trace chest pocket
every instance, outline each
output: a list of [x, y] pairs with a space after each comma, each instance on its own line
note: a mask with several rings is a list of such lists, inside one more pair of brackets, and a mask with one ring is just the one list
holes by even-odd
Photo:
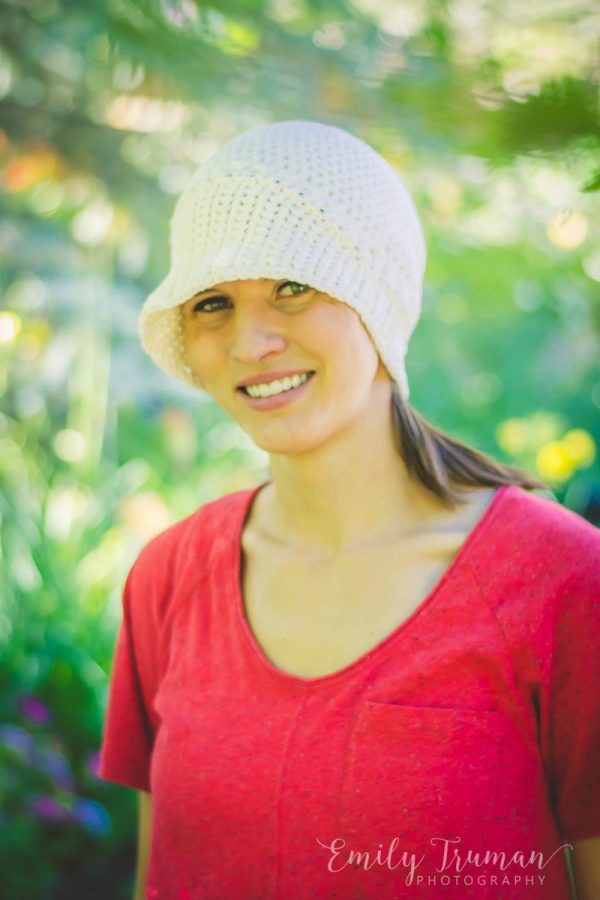
[[[340, 826], [348, 845], [375, 852], [381, 844], [384, 856], [393, 838], [398, 837], [396, 859], [405, 850], [424, 858], [419, 872], [435, 872], [447, 853], [447, 859], [453, 858], [455, 846], [463, 856], [469, 849], [482, 852], [489, 849], [494, 808], [498, 791], [500, 740], [500, 715], [496, 710], [429, 707], [365, 701], [360, 704], [349, 743], [349, 753], [341, 791]], [[479, 897], [485, 896], [485, 888], [479, 887]], [[456, 873], [457, 869], [452, 867], [445, 871]]]

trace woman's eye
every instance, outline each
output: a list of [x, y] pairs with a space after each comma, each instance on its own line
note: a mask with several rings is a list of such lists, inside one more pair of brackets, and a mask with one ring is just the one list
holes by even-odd
[[311, 290], [310, 286], [293, 281], [287, 281], [279, 286], [279, 290], [290, 285], [295, 286], [301, 288], [301, 291], [292, 293], [292, 296], [297, 296], [301, 293]]
[[222, 306], [218, 306], [218, 304], [227, 303], [226, 298], [222, 297], [212, 297], [197, 302], [192, 309], [192, 313], [201, 312], [212, 312], [216, 310], [214, 308], [210, 308], [213, 304], [217, 304], [217, 311], [223, 308]]

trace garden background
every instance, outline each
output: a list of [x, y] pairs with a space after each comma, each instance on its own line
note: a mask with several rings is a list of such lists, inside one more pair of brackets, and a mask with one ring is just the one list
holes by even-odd
[[342, 126], [374, 146], [404, 177], [422, 217], [429, 247], [422, 315], [407, 357], [412, 404], [429, 420], [500, 459], [518, 464], [549, 483], [558, 501], [599, 525], [600, 298], [599, 149], [600, 18], [588, 2], [451, 0], [241, 0], [206, 4], [189, 0], [90, 0], [3, 0], [0, 6], [0, 290], [0, 498], [2, 561], [0, 612], [0, 895], [7, 900], [130, 898], [135, 854], [135, 792], [97, 779], [96, 769], [123, 579], [143, 543], [208, 500], [263, 480], [268, 459], [209, 400], [161, 373], [141, 351], [135, 323], [143, 298], [167, 272], [169, 215], [192, 170], [230, 136], [263, 122], [304, 117]]

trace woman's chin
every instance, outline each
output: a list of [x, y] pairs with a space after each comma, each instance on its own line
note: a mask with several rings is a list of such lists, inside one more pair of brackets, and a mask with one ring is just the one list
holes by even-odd
[[262, 430], [259, 429], [247, 431], [248, 435], [259, 448], [267, 453], [281, 455], [296, 455], [304, 453], [316, 447], [318, 442], [309, 438], [305, 428], [295, 435], [294, 430], [289, 430], [284, 434], [276, 434], [274, 429], [269, 433], [267, 433], [268, 429]]

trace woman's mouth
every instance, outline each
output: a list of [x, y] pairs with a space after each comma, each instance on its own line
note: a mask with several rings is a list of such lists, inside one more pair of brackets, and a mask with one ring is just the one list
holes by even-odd
[[[312, 371], [299, 376], [294, 376], [269, 383], [264, 386], [260, 385], [252, 385], [236, 389], [252, 409], [267, 411], [288, 405], [305, 393], [310, 382], [316, 373]], [[248, 391], [252, 391], [253, 397]]]

